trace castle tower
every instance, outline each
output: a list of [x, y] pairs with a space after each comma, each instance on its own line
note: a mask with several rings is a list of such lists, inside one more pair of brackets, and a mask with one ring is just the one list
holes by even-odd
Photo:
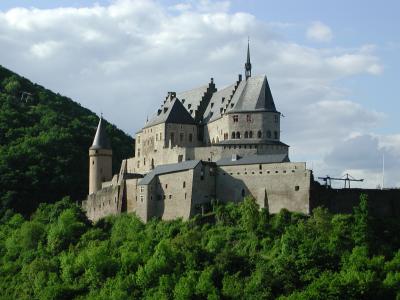
[[112, 151], [109, 139], [105, 129], [105, 125], [102, 117], [101, 116], [99, 122], [92, 146], [89, 149], [89, 194], [95, 193], [97, 191], [101, 189], [102, 182], [110, 181], [112, 178]]
[[251, 78], [251, 68], [252, 68], [250, 60], [250, 56], [249, 43], [249, 39], [248, 41], [247, 58], [245, 65], [245, 73], [246, 81], [250, 76]]

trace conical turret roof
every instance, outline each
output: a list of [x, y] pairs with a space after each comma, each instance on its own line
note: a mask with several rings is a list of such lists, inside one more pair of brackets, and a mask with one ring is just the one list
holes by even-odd
[[107, 132], [106, 133], [105, 123], [102, 117], [100, 117], [100, 118], [95, 136], [91, 147], [89, 148], [94, 150], [99, 149], [111, 149], [111, 146], [109, 138]]

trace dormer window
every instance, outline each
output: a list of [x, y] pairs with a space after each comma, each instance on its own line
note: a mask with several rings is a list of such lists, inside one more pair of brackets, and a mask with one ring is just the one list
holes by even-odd
[[191, 108], [191, 104], [188, 104], [188, 109], [190, 109]]
[[168, 107], [164, 107], [164, 112], [165, 114], [168, 110]]
[[181, 101], [183, 105], [185, 103], [185, 99], [183, 99]]
[[225, 97], [222, 97], [221, 103], [223, 103], [225, 99]]
[[214, 104], [215, 103], [211, 103], [211, 108], [213, 108]]

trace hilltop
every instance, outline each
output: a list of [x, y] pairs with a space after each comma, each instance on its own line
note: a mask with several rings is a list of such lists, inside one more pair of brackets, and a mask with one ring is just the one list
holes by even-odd
[[[41, 202], [53, 203], [65, 196], [70, 196], [73, 201], [78, 201], [84, 199], [87, 193], [88, 177], [88, 149], [91, 144], [98, 121], [96, 114], [70, 99], [47, 89], [24, 78], [5, 68], [0, 66], [0, 214], [9, 209], [27, 215], [31, 214]], [[114, 173], [120, 165], [121, 160], [132, 155], [134, 148], [134, 140], [115, 126], [107, 123], [107, 128], [114, 150], [113, 163]]]

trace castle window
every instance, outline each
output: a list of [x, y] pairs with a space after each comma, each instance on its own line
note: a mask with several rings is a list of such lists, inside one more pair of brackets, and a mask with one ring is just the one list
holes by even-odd
[[170, 199], [172, 199], [172, 195], [170, 193], [169, 198]]
[[144, 187], [142, 185], [140, 188], [140, 192], [143, 193], [144, 191]]
[[92, 162], [92, 165], [94, 165], [94, 159]]
[[165, 184], [165, 189], [167, 189], [168, 188], [168, 184]]
[[165, 200], [166, 199], [166, 195], [163, 195], [163, 199]]
[[262, 132], [260, 131], [257, 132], [257, 137], [260, 138], [262, 137]]
[[267, 138], [271, 138], [271, 132], [269, 129], [267, 132]]
[[239, 139], [240, 139], [240, 132], [236, 132], [236, 138]]
[[143, 163], [144, 167], [146, 164], [146, 160], [147, 159], [143, 158]]
[[182, 133], [180, 133], [180, 142], [182, 142], [184, 138], [184, 134]]
[[274, 122], [277, 123], [278, 123], [279, 118], [278, 115], [274, 115]]
[[174, 143], [174, 133], [171, 133], [170, 136], [171, 143]]
[[138, 154], [138, 157], [140, 157], [140, 149], [138, 149], [138, 153], [137, 151]]
[[238, 122], [238, 115], [234, 115], [233, 117], [233, 121], [234, 123]]
[[231, 137], [233, 139], [237, 138], [236, 137], [236, 136], [235, 132], [232, 132]]
[[247, 122], [251, 122], [251, 115], [248, 114], [246, 117]]
[[187, 187], [186, 186], [186, 182], [184, 180], [183, 182], [183, 188]]
[[144, 198], [144, 196], [142, 194], [140, 197], [140, 200], [143, 204]]
[[295, 191], [299, 191], [299, 186], [295, 186]]
[[224, 133], [224, 140], [228, 139], [228, 133]]
[[253, 138], [253, 132], [251, 131], [249, 131], [249, 138]]
[[245, 131], [244, 138], [248, 138], [249, 136], [247, 131]]
[[259, 170], [262, 170], [262, 164], [259, 164]]
[[184, 196], [185, 200], [187, 198], [187, 194], [185, 192]]
[[243, 188], [241, 193], [242, 195], [243, 198], [245, 195], [245, 190]]
[[191, 132], [189, 135], [189, 142], [192, 142], [193, 138], [193, 136]]
[[274, 138], [277, 139], [278, 139], [278, 132], [276, 131], [274, 131]]

